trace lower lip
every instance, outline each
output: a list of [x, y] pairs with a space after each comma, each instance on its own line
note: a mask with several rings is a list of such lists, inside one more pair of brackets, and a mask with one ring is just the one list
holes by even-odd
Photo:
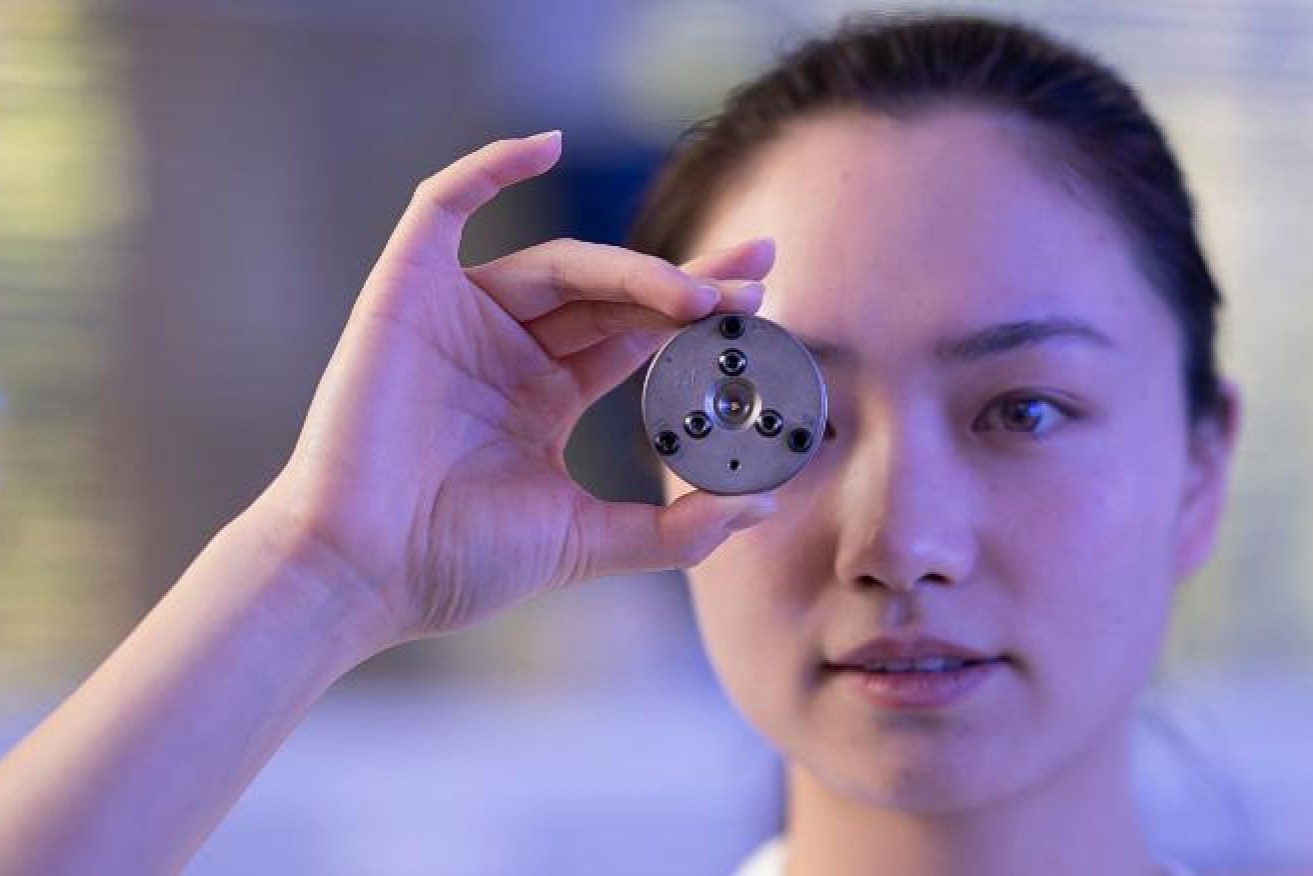
[[864, 702], [888, 709], [907, 710], [940, 708], [957, 704], [965, 700], [989, 679], [1001, 673], [1006, 667], [1005, 659], [997, 659], [952, 670], [929, 672], [910, 672], [888, 673], [845, 667], [830, 667], [843, 686]]

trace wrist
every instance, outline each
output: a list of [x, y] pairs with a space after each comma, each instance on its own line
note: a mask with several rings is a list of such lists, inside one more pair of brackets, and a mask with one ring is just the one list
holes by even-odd
[[326, 670], [335, 678], [400, 641], [391, 631], [386, 610], [373, 585], [341, 558], [339, 553], [289, 516], [259, 499], [226, 526], [219, 538], [239, 544], [237, 549], [261, 558], [264, 568], [261, 574], [264, 608], [290, 630], [302, 630], [308, 625], [316, 632], [316, 639], [328, 645]]

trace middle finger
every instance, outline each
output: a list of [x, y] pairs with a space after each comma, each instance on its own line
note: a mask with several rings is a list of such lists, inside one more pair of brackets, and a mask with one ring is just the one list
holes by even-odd
[[585, 242], [568, 238], [544, 242], [481, 265], [464, 269], [467, 276], [519, 322], [529, 322], [571, 301], [608, 301], [641, 305], [686, 323], [710, 312], [719, 297], [715, 288], [661, 258], [610, 245]]
[[[643, 306], [626, 303], [590, 301], [574, 301], [528, 323], [524, 327], [547, 354], [558, 359], [578, 352], [617, 334], [635, 330], [647, 333], [674, 333], [688, 324]], [[720, 291], [720, 299], [712, 312], [755, 312], [762, 302], [764, 289], [760, 282], [740, 280], [713, 281]]]

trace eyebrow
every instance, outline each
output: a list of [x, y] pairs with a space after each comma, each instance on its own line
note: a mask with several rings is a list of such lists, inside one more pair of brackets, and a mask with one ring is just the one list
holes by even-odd
[[[1071, 318], [1055, 317], [1051, 318], [1007, 322], [989, 326], [960, 337], [940, 340], [933, 346], [935, 358], [944, 364], [962, 364], [975, 362], [985, 358], [1044, 342], [1063, 340], [1076, 340], [1113, 350], [1115, 346], [1108, 336], [1088, 323]], [[824, 340], [799, 336], [799, 340], [818, 362], [839, 364], [852, 363], [858, 357], [853, 349]]]

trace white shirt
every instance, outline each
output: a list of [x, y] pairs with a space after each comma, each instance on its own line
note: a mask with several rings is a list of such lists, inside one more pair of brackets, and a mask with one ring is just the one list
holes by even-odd
[[[735, 872], [733, 876], [783, 876], [784, 870], [786, 847], [783, 837], [778, 836], [769, 840], [754, 851], [740, 866]], [[1159, 862], [1162, 868], [1163, 876], [1195, 876], [1194, 871], [1177, 861], [1160, 857]]]

